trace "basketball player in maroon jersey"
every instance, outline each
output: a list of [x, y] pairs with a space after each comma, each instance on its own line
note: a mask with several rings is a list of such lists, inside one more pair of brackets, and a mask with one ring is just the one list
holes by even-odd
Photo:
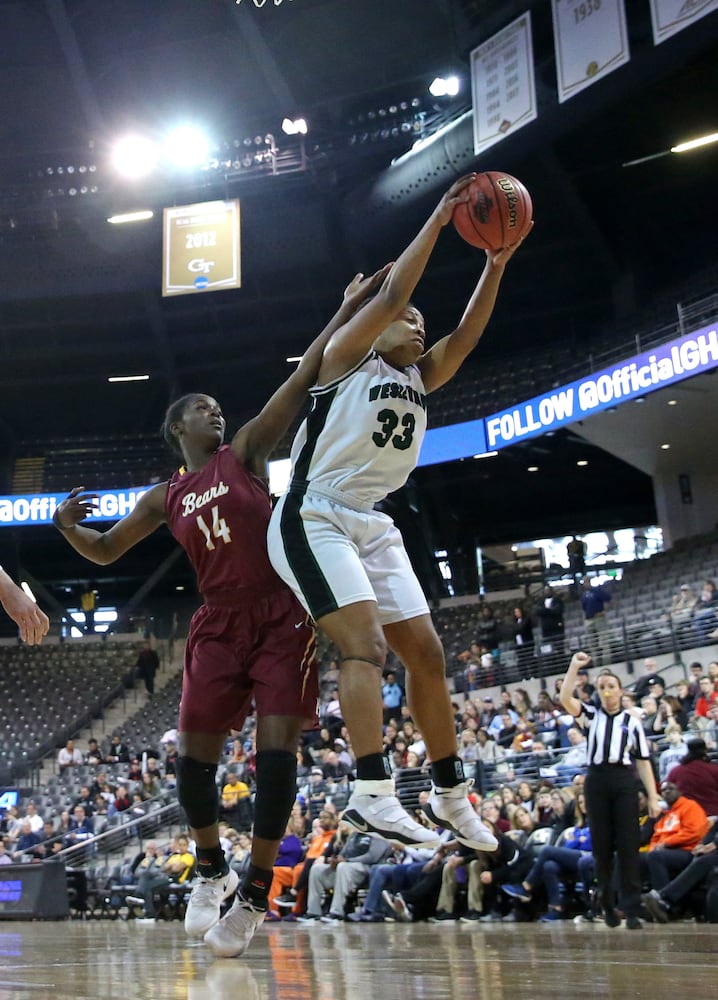
[[[314, 652], [314, 629], [298, 601], [273, 570], [267, 556], [266, 537], [271, 508], [265, 477], [267, 460], [307, 398], [307, 389], [314, 383], [327, 340], [382, 283], [389, 265], [368, 279], [358, 274], [345, 290], [343, 302], [333, 320], [308, 349], [297, 368], [258, 414], [238, 430], [229, 445], [223, 445], [225, 422], [219, 404], [207, 394], [189, 394], [168, 407], [163, 430], [166, 440], [185, 459], [183, 468], [142, 495], [133, 511], [103, 533], [80, 523], [96, 509], [97, 496], [75, 487], [54, 513], [54, 523], [77, 552], [101, 566], [113, 562], [165, 522], [193, 564], [204, 603], [194, 615], [186, 647], [179, 725], [180, 754], [176, 765], [178, 800], [184, 809], [197, 847], [199, 880], [190, 897], [184, 924], [189, 935], [205, 938], [215, 955], [227, 957], [243, 954], [265, 914], [274, 861], [296, 793], [296, 752], [301, 730], [315, 719], [318, 690]], [[237, 890], [238, 875], [228, 867], [219, 842], [216, 773], [228, 731], [241, 729], [253, 698], [257, 713], [256, 802], [251, 864], [232, 907], [219, 922], [221, 903]]]

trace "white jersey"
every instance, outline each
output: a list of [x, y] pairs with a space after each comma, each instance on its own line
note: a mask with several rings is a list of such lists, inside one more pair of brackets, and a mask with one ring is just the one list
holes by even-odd
[[416, 465], [426, 428], [426, 394], [419, 370], [414, 364], [404, 370], [391, 367], [373, 350], [353, 369], [327, 385], [314, 387], [309, 391], [313, 399], [312, 409], [297, 433], [291, 450], [293, 489], [307, 489], [361, 509], [370, 507], [404, 484]]

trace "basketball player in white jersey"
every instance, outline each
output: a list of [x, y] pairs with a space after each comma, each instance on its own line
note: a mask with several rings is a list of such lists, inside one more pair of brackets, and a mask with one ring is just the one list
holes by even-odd
[[292, 444], [292, 484], [273, 512], [268, 535], [270, 560], [339, 651], [341, 660], [339, 683], [340, 702], [357, 760], [357, 781], [343, 818], [360, 830], [408, 844], [435, 846], [438, 836], [408, 816], [396, 796], [387, 761], [382, 752], [382, 671], [389, 646], [406, 666], [409, 678], [409, 707], [427, 745], [434, 786], [425, 812], [434, 824], [452, 830], [461, 842], [477, 850], [494, 851], [498, 842], [477, 815], [468, 798], [445, 675], [444, 654], [419, 583], [411, 567], [400, 533], [388, 516], [374, 510], [374, 505], [403, 485], [415, 467], [426, 426], [426, 396], [449, 380], [478, 343], [492, 312], [505, 266], [517, 247], [488, 252], [485, 267], [456, 330], [426, 351], [423, 316], [409, 301], [443, 227], [450, 221], [455, 205], [468, 200], [467, 188], [475, 174], [459, 179], [442, 198], [417, 236], [398, 258], [379, 292], [332, 336], [325, 349], [310, 413]]

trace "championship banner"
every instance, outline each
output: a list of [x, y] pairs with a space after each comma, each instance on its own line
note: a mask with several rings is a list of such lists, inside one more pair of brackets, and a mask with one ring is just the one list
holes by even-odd
[[472, 51], [470, 58], [474, 139], [474, 150], [477, 155], [535, 119], [537, 114], [530, 12], [527, 12]]
[[164, 209], [163, 228], [163, 272], [162, 293], [163, 297], [212, 290], [241, 287], [240, 248], [240, 209], [238, 199], [225, 202], [217, 201]]
[[558, 102], [565, 101], [627, 62], [630, 57], [625, 14], [624, 0], [552, 0], [552, 10], [557, 71]]
[[707, 14], [718, 10], [718, 0], [670, 0], [650, 0], [651, 14], [654, 42], [657, 45]]

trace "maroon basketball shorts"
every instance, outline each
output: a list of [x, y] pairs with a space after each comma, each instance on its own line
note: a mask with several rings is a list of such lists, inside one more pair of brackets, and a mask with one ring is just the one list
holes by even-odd
[[270, 593], [258, 594], [248, 601], [227, 593], [218, 598], [209, 595], [193, 617], [186, 646], [179, 724], [180, 731], [215, 733], [241, 729], [246, 717], [255, 709], [259, 718], [270, 715], [303, 717], [307, 728], [316, 726], [318, 683], [315, 653], [315, 631], [306, 613], [288, 588], [281, 586]]

